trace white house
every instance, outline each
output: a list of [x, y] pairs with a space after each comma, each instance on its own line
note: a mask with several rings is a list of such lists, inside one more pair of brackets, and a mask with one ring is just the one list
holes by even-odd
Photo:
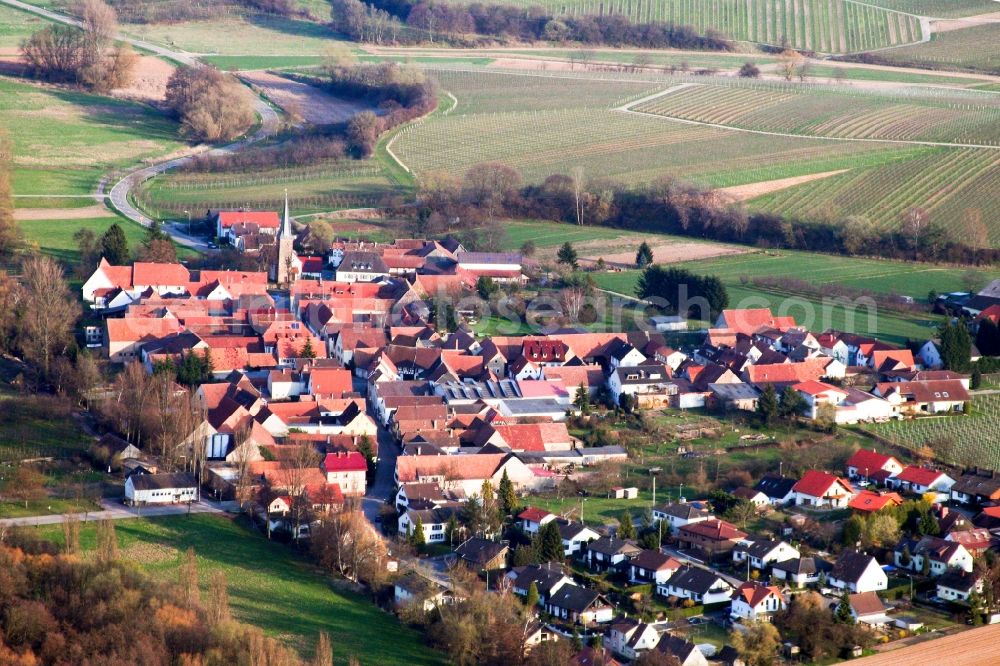
[[368, 470], [368, 464], [363, 454], [357, 451], [344, 452], [340, 451], [328, 453], [321, 464], [328, 484], [337, 483], [345, 496], [363, 496], [366, 491], [366, 478]]
[[839, 589], [846, 589], [853, 593], [884, 590], [888, 587], [888, 577], [875, 558], [855, 550], [846, 550], [840, 555], [829, 573], [827, 580], [830, 586]]
[[888, 479], [887, 484], [900, 490], [907, 491], [920, 495], [931, 492], [945, 495], [946, 500], [950, 495], [950, 491], [956, 480], [943, 472], [927, 468], [910, 465], [906, 467], [897, 475]]
[[457, 517], [459, 508], [449, 506], [432, 509], [421, 510], [407, 509], [397, 520], [398, 533], [405, 535], [411, 534], [418, 524], [422, 525], [425, 543], [443, 543], [446, 539], [446, 529], [449, 519], [453, 516]]
[[567, 584], [560, 587], [545, 603], [545, 611], [566, 622], [584, 625], [609, 622], [613, 619], [614, 609], [607, 599], [596, 591], [571, 584]]
[[612, 621], [605, 635], [605, 646], [613, 652], [629, 660], [634, 660], [644, 651], [655, 648], [660, 639], [660, 635], [652, 625], [641, 622], [633, 618], [619, 617]]
[[670, 378], [669, 372], [664, 364], [642, 364], [644, 365], [624, 366], [616, 368], [610, 375], [608, 379], [608, 386], [616, 403], [620, 400], [621, 395], [626, 394], [633, 396], [640, 394], [659, 394], [665, 396], [669, 394], [670, 389], [667, 385]]
[[538, 603], [544, 606], [545, 602], [560, 588], [564, 585], [573, 584], [573, 580], [568, 576], [560, 565], [547, 563], [514, 567], [504, 577], [511, 582], [511, 591], [522, 597], [527, 597], [532, 584], [534, 584], [539, 596]]
[[788, 586], [800, 588], [817, 583], [819, 579], [821, 566], [813, 557], [802, 557], [794, 559], [787, 560], [773, 564], [772, 569], [773, 580], [785, 581]]
[[744, 620], [752, 622], [762, 621], [767, 622], [771, 621], [775, 613], [786, 608], [786, 604], [779, 588], [774, 586], [769, 586], [754, 582], [746, 582], [738, 588], [733, 595], [730, 610], [730, 615], [735, 621]]
[[591, 541], [597, 540], [600, 536], [597, 532], [581, 524], [568, 521], [558, 520], [558, 526], [564, 549], [564, 555], [569, 558], [577, 554], [582, 554], [585, 545]]
[[763, 570], [771, 565], [771, 564], [800, 558], [800, 552], [789, 544], [783, 541], [758, 540], [758, 541], [743, 541], [732, 550], [734, 563], [745, 563], [749, 561], [750, 566], [759, 570]]
[[532, 535], [538, 532], [541, 527], [549, 522], [556, 519], [556, 515], [539, 508], [530, 506], [517, 515], [521, 529], [527, 534]]
[[847, 474], [849, 479], [862, 479], [867, 482], [878, 472], [886, 472], [889, 477], [897, 475], [903, 471], [903, 466], [895, 457], [879, 453], [874, 450], [858, 449], [846, 463]]
[[811, 419], [816, 419], [822, 407], [826, 405], [836, 406], [846, 401], [849, 394], [846, 390], [814, 380], [810, 380], [794, 384], [792, 388], [803, 397], [808, 406], [806, 416]]
[[709, 511], [693, 503], [680, 502], [654, 507], [652, 513], [654, 521], [665, 521], [669, 524], [671, 534], [676, 534], [682, 526], [711, 519], [715, 516]]
[[441, 584], [426, 577], [416, 572], [411, 571], [394, 582], [394, 595], [397, 606], [415, 602], [420, 602], [424, 611], [428, 612], [439, 606], [454, 602], [453, 593]]
[[694, 602], [709, 605], [718, 603], [729, 602], [734, 590], [733, 586], [715, 572], [690, 565], [685, 565], [680, 568], [663, 584], [657, 585], [657, 594], [666, 597], [672, 596], [683, 599], [690, 599]]
[[874, 591], [848, 595], [848, 599], [852, 618], [855, 622], [879, 628], [886, 626], [891, 622], [886, 613], [888, 609]]
[[793, 487], [793, 500], [795, 505], [800, 506], [839, 508], [846, 508], [856, 492], [849, 482], [834, 475], [816, 470], [809, 470], [803, 476]]
[[939, 598], [949, 601], [968, 601], [969, 596], [974, 592], [982, 593], [983, 589], [983, 581], [981, 575], [964, 571], [960, 569], [951, 569], [936, 579], [936, 593]]
[[133, 474], [125, 481], [125, 495], [126, 503], [135, 506], [140, 506], [154, 504], [175, 504], [185, 502], [193, 502], [199, 500], [197, 483], [191, 475], [184, 473], [163, 473], [161, 474]]
[[930, 576], [935, 577], [945, 573], [950, 569], [955, 568], [972, 573], [974, 565], [974, 557], [961, 543], [931, 536], [924, 536], [919, 541], [905, 540], [898, 545], [894, 552], [894, 562], [898, 567], [919, 572], [927, 571]]
[[682, 565], [680, 561], [659, 551], [646, 549], [629, 562], [629, 581], [635, 584], [651, 583], [655, 585], [665, 584], [669, 579]]

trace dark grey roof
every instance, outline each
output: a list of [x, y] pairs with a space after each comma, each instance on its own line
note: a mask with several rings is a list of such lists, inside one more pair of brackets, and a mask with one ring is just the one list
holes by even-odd
[[949, 567], [936, 581], [937, 585], [946, 587], [966, 593], [971, 592], [981, 578], [981, 576], [975, 573], [969, 573], [957, 567]]
[[522, 260], [522, 255], [518, 253], [480, 252], [461, 251], [456, 253], [456, 258], [459, 263], [472, 264], [521, 264]]
[[817, 560], [811, 557], [795, 558], [772, 564], [772, 568], [781, 570], [794, 575], [811, 575], [830, 568], [828, 564], [822, 560]]
[[750, 384], [742, 383], [710, 383], [707, 388], [720, 398], [730, 400], [755, 399], [759, 396], [758, 390]]
[[161, 474], [141, 474], [130, 477], [132, 481], [133, 487], [137, 490], [156, 490], [182, 488], [195, 488], [197, 484], [195, 480], [191, 475], [184, 473], [163, 473]]
[[640, 551], [635, 545], [624, 540], [608, 536], [604, 536], [588, 543], [587, 550], [610, 556], [621, 553], [631, 553], [635, 554]]
[[692, 653], [698, 649], [695, 644], [679, 636], [664, 633], [656, 647], [656, 649], [662, 653], [675, 656], [682, 664], [685, 663]]
[[697, 593], [703, 595], [713, 588], [717, 582], [722, 579], [716, 573], [697, 567], [690, 565], [685, 565], [676, 571], [669, 580], [669, 585], [682, 589]]
[[516, 584], [518, 588], [527, 590], [533, 582], [540, 595], [548, 595], [554, 585], [566, 575], [561, 565], [548, 563], [544, 565], [530, 565], [512, 568], [512, 571], [515, 575]]
[[427, 597], [437, 593], [445, 589], [442, 585], [416, 572], [411, 571], [395, 581], [394, 585], [417, 597]]
[[636, 366], [620, 367], [616, 369], [616, 373], [619, 379], [620, 385], [644, 385], [660, 383], [665, 384], [670, 383], [670, 378], [669, 373], [663, 364], [643, 364]]
[[654, 511], [678, 518], [688, 520], [701, 517], [711, 517], [712, 513], [691, 503], [673, 503], [656, 507]]
[[605, 606], [608, 603], [596, 591], [570, 584], [566, 584], [561, 587], [555, 592], [547, 603], [551, 605], [578, 613], [584, 612], [594, 605], [600, 603]]
[[377, 252], [363, 251], [349, 251], [344, 253], [343, 259], [338, 267], [337, 272], [359, 272], [388, 273], [389, 271], [381, 256]]
[[479, 566], [483, 566], [492, 560], [506, 553], [509, 549], [508, 543], [502, 542], [497, 542], [478, 537], [472, 537], [455, 549], [456, 554], [462, 559]]
[[745, 546], [738, 546], [736, 550], [741, 550], [747, 552], [751, 557], [762, 558], [768, 554], [772, 550], [781, 544], [781, 541], [767, 540], [758, 540], [760, 541], [755, 541]]
[[561, 538], [565, 540], [571, 540], [580, 534], [585, 529], [587, 529], [585, 525], [569, 521], [557, 520], [556, 522]]
[[874, 560], [872, 556], [853, 550], [845, 550], [838, 558], [834, 564], [829, 576], [846, 582], [857, 583], [865, 571]]
[[798, 479], [769, 475], [762, 478], [754, 488], [764, 493], [770, 498], [777, 499], [781, 499], [788, 496]]
[[651, 571], [658, 571], [673, 558], [661, 552], [654, 550], [644, 549], [636, 558], [631, 561], [632, 566]]

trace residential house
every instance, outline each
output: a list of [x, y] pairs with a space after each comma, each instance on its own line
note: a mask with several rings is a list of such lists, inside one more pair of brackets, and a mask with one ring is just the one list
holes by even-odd
[[839, 589], [846, 589], [853, 593], [872, 591], [885, 590], [888, 584], [887, 576], [874, 557], [868, 555], [855, 550], [845, 550], [840, 554], [829, 573], [827, 579], [830, 586]]
[[680, 666], [708, 666], [708, 662], [706, 658], [699, 648], [692, 642], [685, 639], [685, 638], [668, 633], [664, 633], [656, 647], [656, 650], [667, 656], [676, 658]]
[[337, 483], [345, 496], [363, 496], [366, 491], [366, 480], [368, 469], [368, 464], [363, 455], [357, 451], [346, 452], [338, 451], [326, 454], [322, 466], [328, 484]]
[[662, 364], [643, 364], [632, 366], [619, 366], [609, 375], [608, 386], [617, 405], [620, 401], [622, 395], [628, 395], [636, 399], [636, 406], [640, 408], [670, 407], [670, 397], [676, 393], [676, 389], [669, 381], [671, 377], [669, 370]]
[[629, 562], [641, 553], [641, 549], [627, 541], [609, 536], [603, 536], [587, 543], [584, 558], [589, 568], [599, 572], [611, 570], [626, 570]]
[[544, 605], [546, 612], [561, 620], [574, 624], [589, 625], [609, 622], [613, 619], [614, 609], [608, 600], [598, 592], [572, 584], [567, 584], [559, 587], [549, 598]]
[[511, 590], [519, 596], [526, 597], [532, 584], [534, 584], [539, 596], [539, 604], [544, 605], [552, 595], [562, 586], [568, 584], [573, 584], [573, 580], [567, 575], [561, 565], [548, 563], [514, 567], [505, 576], [511, 583]]
[[546, 624], [536, 619], [529, 621], [526, 629], [524, 633], [524, 642], [525, 652], [528, 653], [536, 646], [548, 642], [554, 642], [560, 640], [561, 635], [555, 631]]
[[872, 392], [876, 395], [882, 397], [895, 407], [902, 415], [913, 416], [964, 411], [966, 403], [971, 400], [969, 393], [960, 379], [945, 380], [880, 382], [876, 385]]
[[666, 582], [657, 586], [657, 593], [664, 597], [676, 597], [682, 599], [690, 599], [695, 602], [705, 605], [730, 602], [734, 587], [712, 570], [702, 568], [691, 565], [684, 565], [677, 570]]
[[803, 476], [793, 487], [793, 503], [797, 506], [825, 507], [830, 508], [846, 508], [856, 492], [849, 482], [832, 474], [816, 470], [809, 470]]
[[895, 457], [881, 454], [872, 449], [858, 449], [846, 463], [847, 477], [852, 480], [859, 479], [866, 483], [870, 482], [875, 472], [887, 472], [889, 477], [897, 475], [903, 471], [903, 466]]
[[851, 499], [847, 507], [862, 514], [871, 514], [880, 511], [885, 508], [898, 506], [903, 503], [903, 499], [896, 492], [876, 492], [865, 489], [861, 491]]
[[752, 541], [746, 540], [738, 544], [732, 551], [733, 559], [735, 563], [749, 562], [750, 566], [759, 570], [766, 570], [770, 565], [788, 560], [800, 558], [800, 551], [784, 541], [764, 540], [756, 540]]
[[598, 533], [582, 524], [559, 519], [557, 523], [564, 549], [564, 556], [570, 558], [578, 554], [582, 556], [584, 553], [584, 547], [590, 542], [596, 540], [601, 537]]
[[730, 617], [736, 621], [744, 620], [751, 622], [770, 622], [776, 612], [786, 609], [786, 604], [779, 588], [754, 582], [745, 582], [733, 594], [730, 611]]
[[995, 471], [977, 468], [969, 472], [962, 474], [951, 487], [950, 493], [952, 501], [962, 504], [977, 506], [981, 506], [993, 501], [1000, 500], [1000, 478]]
[[941, 471], [912, 465], [908, 465], [898, 474], [886, 480], [889, 485], [903, 491], [907, 491], [919, 495], [927, 493], [935, 493], [943, 496], [947, 499], [955, 482], [949, 475]]
[[888, 609], [874, 590], [862, 593], [850, 594], [848, 598], [851, 615], [855, 622], [879, 628], [884, 627], [891, 622], [886, 614]]
[[794, 487], [798, 481], [794, 478], [775, 475], [766, 475], [756, 484], [755, 489], [760, 492], [765, 494], [772, 505], [779, 506], [783, 506], [792, 503], [795, 498]]
[[680, 502], [654, 507], [652, 511], [654, 521], [666, 521], [670, 528], [670, 533], [676, 535], [680, 528], [687, 525], [715, 518], [711, 512], [696, 503]]
[[626, 616], [621, 616], [612, 621], [605, 634], [605, 646], [613, 652], [629, 660], [634, 660], [644, 651], [655, 648], [660, 639], [660, 635], [654, 626]]
[[936, 595], [941, 599], [948, 601], [960, 601], [967, 602], [973, 592], [981, 593], [983, 589], [983, 580], [981, 574], [956, 568], [951, 568], [936, 579]]
[[400, 484], [395, 499], [395, 504], [398, 511], [403, 512], [408, 508], [426, 509], [466, 500], [464, 493], [452, 490], [444, 491], [437, 482], [412, 482]]
[[834, 408], [834, 415], [836, 406], [846, 401], [849, 395], [849, 391], [818, 381], [811, 380], [797, 383], [791, 387], [804, 398], [807, 405], [807, 411], [805, 415], [809, 418], [815, 420], [820, 416], [824, 407], [829, 406]]
[[969, 572], [973, 571], [974, 561], [973, 555], [960, 543], [932, 536], [923, 536], [919, 540], [905, 539], [898, 544], [894, 552], [894, 562], [896, 566], [918, 572], [925, 572], [933, 578], [941, 575], [951, 568], [957, 568]]
[[741, 540], [745, 539], [748, 535], [729, 522], [714, 518], [709, 520], [692, 523], [683, 526], [678, 529], [677, 538], [680, 547], [694, 550], [699, 552], [710, 559], [730, 553], [738, 544]]
[[818, 582], [821, 572], [828, 568], [823, 566], [824, 562], [811, 557], [802, 557], [774, 563], [772, 567], [772, 575], [775, 580], [785, 581], [788, 586], [801, 588]]
[[455, 599], [452, 591], [441, 584], [414, 571], [405, 574], [394, 582], [394, 596], [397, 607], [413, 603], [419, 603], [425, 612], [429, 612], [442, 605], [452, 603]]
[[537, 533], [540, 528], [547, 523], [556, 519], [556, 515], [540, 508], [530, 506], [519, 513], [517, 517], [522, 531], [530, 535]]
[[486, 571], [503, 570], [507, 568], [507, 558], [510, 551], [508, 542], [498, 542], [478, 537], [472, 537], [455, 548], [455, 552], [460, 560], [475, 571]]
[[468, 496], [480, 493], [484, 480], [490, 480], [496, 489], [504, 473], [508, 472], [508, 477], [517, 488], [532, 488], [536, 480], [535, 473], [511, 453], [482, 453], [474, 455], [452, 455], [444, 456], [432, 455], [400, 456], [396, 462], [395, 480], [398, 484], [415, 481], [436, 481], [446, 490], [461, 489]]
[[746, 487], [741, 487], [733, 490], [732, 495], [740, 500], [744, 500], [758, 509], [765, 509], [770, 506], [771, 501], [767, 494], [759, 490]]
[[994, 545], [994, 538], [989, 529], [983, 528], [974, 528], [970, 527], [966, 529], [952, 530], [945, 533], [944, 540], [962, 544], [965, 548], [974, 558], [982, 555]]
[[680, 561], [657, 550], [643, 549], [637, 556], [629, 561], [629, 581], [635, 584], [653, 583], [654, 587], [665, 583], [682, 565]]
[[360, 282], [376, 282], [389, 277], [390, 270], [379, 253], [370, 251], [346, 251], [336, 270], [336, 281], [349, 283]]
[[741, 383], [711, 383], [706, 386], [711, 393], [710, 400], [713, 405], [726, 411], [738, 410], [743, 411], [755, 411], [760, 393], [752, 384]]
[[197, 483], [191, 475], [184, 473], [162, 473], [158, 474], [132, 474], [125, 481], [125, 502], [133, 506], [140, 506], [158, 504], [176, 504], [184, 502], [193, 502], [199, 499]]
[[460, 505], [450, 505], [427, 509], [408, 509], [399, 516], [397, 523], [398, 533], [404, 535], [410, 535], [419, 523], [423, 527], [425, 543], [443, 543], [447, 537], [446, 529], [449, 521], [454, 515], [457, 521]]

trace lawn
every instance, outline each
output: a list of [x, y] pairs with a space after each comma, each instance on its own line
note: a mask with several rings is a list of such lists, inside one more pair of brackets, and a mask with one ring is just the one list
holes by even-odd
[[[98, 237], [104, 233], [111, 224], [117, 222], [125, 232], [130, 248], [133, 252], [139, 248], [146, 235], [146, 229], [134, 222], [112, 215], [105, 217], [84, 219], [24, 220], [19, 222], [27, 240], [38, 244], [40, 250], [66, 263], [75, 263], [79, 261], [79, 253], [73, 237], [78, 230], [85, 228], [90, 229]], [[178, 254], [182, 257], [193, 256], [193, 252], [178, 246]]]
[[[0, 126], [6, 130], [14, 145], [14, 192], [18, 195], [78, 195], [93, 192], [99, 179], [114, 168], [127, 166], [173, 151], [182, 145], [177, 136], [177, 124], [150, 107], [101, 96], [66, 90], [0, 77]], [[19, 206], [31, 206], [31, 199], [18, 199]]]
[[[299, 651], [305, 658], [311, 654], [319, 632], [328, 631], [339, 663], [345, 663], [350, 656], [357, 657], [362, 664], [399, 665], [444, 664], [444, 657], [422, 645], [419, 633], [400, 625], [393, 616], [381, 610], [366, 598], [336, 587], [319, 571], [294, 554], [289, 546], [269, 541], [259, 534], [223, 517], [201, 514], [195, 515], [120, 521], [115, 524], [122, 556], [155, 577], [168, 581], [176, 581], [178, 567], [186, 550], [193, 547], [197, 555], [200, 581], [206, 595], [210, 573], [219, 569], [226, 574], [233, 614], [236, 619], [255, 625]], [[95, 526], [88, 524], [81, 529], [81, 542], [85, 552], [95, 548]], [[48, 527], [46, 534], [57, 543], [62, 540], [61, 529]]]
[[8, 49], [18, 47], [23, 39], [27, 39], [32, 33], [49, 25], [48, 21], [38, 16], [3, 5], [0, 9], [0, 48]]
[[265, 56], [249, 55], [215, 55], [202, 57], [202, 60], [223, 70], [248, 70], [293, 68], [315, 66], [322, 64], [324, 59], [322, 55], [269, 55]]

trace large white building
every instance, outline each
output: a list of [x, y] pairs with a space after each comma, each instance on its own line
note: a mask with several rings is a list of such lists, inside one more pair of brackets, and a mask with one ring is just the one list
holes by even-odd
[[127, 479], [125, 485], [125, 494], [126, 502], [131, 505], [172, 504], [197, 501], [198, 497], [197, 483], [193, 477], [185, 473], [173, 473], [171, 474], [134, 474]]

